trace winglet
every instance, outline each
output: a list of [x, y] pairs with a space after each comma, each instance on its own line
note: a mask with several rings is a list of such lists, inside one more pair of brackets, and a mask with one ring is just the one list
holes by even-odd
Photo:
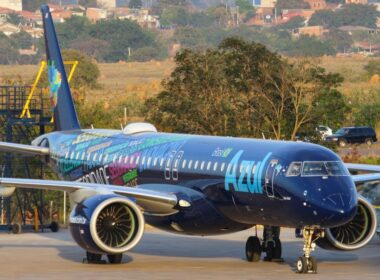
[[41, 8], [42, 18], [44, 29], [44, 34], [48, 68], [48, 77], [50, 89], [50, 98], [53, 111], [56, 130], [71, 130], [80, 129], [80, 125], [77, 116], [72, 97], [68, 83], [67, 77], [64, 66], [51, 14], [48, 5], [42, 5]]

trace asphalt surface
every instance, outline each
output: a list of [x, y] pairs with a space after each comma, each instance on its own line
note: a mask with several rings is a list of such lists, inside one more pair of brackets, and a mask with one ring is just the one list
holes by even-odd
[[139, 245], [130, 252], [124, 255], [123, 263], [118, 265], [104, 264], [95, 265], [81, 263], [85, 252], [72, 241], [69, 232], [65, 230], [55, 233], [23, 233], [19, 235], [0, 233], [0, 279], [141, 279], [280, 279], [380, 279], [380, 240], [376, 236], [368, 246], [356, 251], [346, 252], [328, 251], [318, 248], [312, 255], [318, 259], [318, 274], [296, 274], [294, 265], [297, 259], [302, 253], [302, 239], [293, 238], [294, 230], [283, 230], [282, 237], [284, 263], [261, 262], [257, 263], [248, 263], [245, 259], [244, 253], [245, 241], [254, 230], [246, 231], [234, 234], [215, 237], [192, 237], [168, 234], [154, 229], [148, 229]]
[[349, 145], [346, 147], [342, 148], [338, 148], [338, 153], [340, 156], [344, 156], [348, 154], [349, 153], [351, 153], [356, 149], [360, 156], [367, 157], [380, 157], [380, 143], [379, 141], [369, 146], [367, 144], [353, 145]]

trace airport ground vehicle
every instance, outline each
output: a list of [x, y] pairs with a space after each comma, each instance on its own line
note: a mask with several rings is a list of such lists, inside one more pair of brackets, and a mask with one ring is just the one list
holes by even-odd
[[326, 141], [335, 142], [341, 147], [345, 147], [348, 144], [356, 144], [365, 143], [368, 145], [373, 145], [371, 144], [377, 141], [377, 139], [376, 134], [373, 128], [364, 126], [362, 127], [344, 127], [338, 130], [333, 134], [325, 138]]

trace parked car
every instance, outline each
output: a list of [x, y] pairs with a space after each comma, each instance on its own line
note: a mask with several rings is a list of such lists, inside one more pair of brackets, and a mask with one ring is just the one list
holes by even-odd
[[326, 137], [333, 134], [332, 129], [330, 127], [322, 125], [318, 125], [316, 128], [316, 131], [320, 134], [322, 139], [325, 140]]
[[325, 138], [326, 141], [335, 142], [339, 145], [339, 146], [344, 147], [348, 144], [359, 143], [367, 143], [367, 145], [371, 145], [372, 143], [377, 141], [376, 134], [373, 128], [369, 127], [343, 127], [335, 132], [335, 133]]

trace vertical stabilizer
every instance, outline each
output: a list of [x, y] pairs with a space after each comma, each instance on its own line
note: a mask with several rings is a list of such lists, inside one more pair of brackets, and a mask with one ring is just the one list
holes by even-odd
[[44, 29], [44, 33], [48, 70], [48, 76], [50, 91], [50, 97], [53, 113], [54, 111], [54, 121], [56, 130], [69, 130], [80, 129], [80, 126], [75, 109], [66, 74], [59, 46], [51, 14], [48, 5], [42, 5], [41, 10]]

